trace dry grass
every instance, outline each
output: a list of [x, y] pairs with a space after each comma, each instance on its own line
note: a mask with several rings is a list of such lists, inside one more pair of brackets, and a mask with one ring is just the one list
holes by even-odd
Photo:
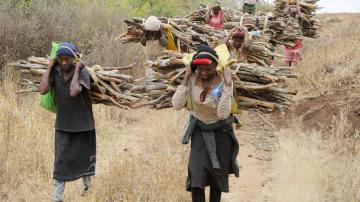
[[[360, 43], [358, 39], [360, 31], [360, 27], [355, 25], [360, 23], [359, 14], [337, 15], [325, 14], [320, 17], [325, 27], [321, 37], [317, 39], [308, 39], [304, 41], [303, 61], [299, 63], [299, 72], [302, 77], [291, 86], [300, 90], [299, 98], [301, 99], [305, 95], [317, 96], [335, 89], [341, 89], [355, 87], [360, 85], [359, 73], [360, 69], [360, 58], [359, 54], [355, 54], [359, 51]], [[344, 18], [344, 22], [340, 20]]]
[[[274, 154], [273, 191], [274, 201], [287, 202], [287, 201], [296, 202], [339, 201], [347, 202], [360, 201], [360, 149], [359, 145], [360, 141], [359, 132], [355, 131], [348, 118], [349, 109], [344, 108], [338, 117], [334, 117], [332, 130], [325, 133], [317, 131], [305, 131], [301, 121], [303, 117], [297, 117], [289, 128], [283, 129], [277, 133], [280, 142], [278, 151]], [[331, 93], [338, 90], [351, 89], [356, 93], [359, 86], [359, 77], [360, 59], [357, 53], [360, 43], [358, 39], [360, 28], [355, 25], [360, 22], [356, 15], [323, 15], [322, 19], [327, 27], [321, 38], [314, 41], [305, 41], [304, 61], [300, 65], [299, 70], [303, 77], [291, 85], [300, 89], [299, 101], [307, 96], [317, 96], [327, 93]]]
[[[185, 189], [185, 183], [187, 172], [188, 147], [180, 144], [182, 127], [186, 118], [186, 113], [169, 110], [154, 112], [148, 110], [132, 111], [123, 111], [113, 108], [99, 105], [94, 107], [97, 130], [97, 174], [94, 180], [93, 191], [86, 197], [80, 196], [82, 186], [80, 181], [67, 184], [65, 194], [65, 201], [187, 201], [189, 196]], [[55, 117], [38, 106], [38, 95], [31, 95], [19, 97], [13, 93], [15, 89], [14, 83], [9, 76], [0, 92], [0, 182], [0, 201], [50, 201], [52, 197], [52, 175], [54, 152], [54, 131], [53, 126]]]
[[[81, 197], [81, 181], [66, 184], [65, 201], [188, 201], [191, 197], [185, 192], [186, 166], [188, 155], [188, 147], [180, 144], [181, 131], [186, 119], [186, 112], [141, 110], [129, 112], [99, 105], [94, 107], [97, 130], [97, 174], [95, 178], [93, 191], [85, 197]], [[109, 8], [100, 1], [78, 1], [87, 3], [79, 4], [67, 1], [60, 1], [56, 4], [47, 5], [45, 1], [35, 1], [30, 10], [20, 10], [0, 3], [0, 65], [11, 59], [23, 58], [32, 55], [42, 56], [47, 53], [51, 41], [71, 40], [76, 42], [81, 49], [86, 50], [86, 61], [90, 64], [116, 65], [127, 64], [138, 58], [142, 58], [140, 47], [131, 48], [111, 42], [121, 30], [123, 25], [120, 21], [126, 15], [116, 8]], [[283, 129], [278, 132], [280, 142], [278, 151], [274, 154], [273, 163], [274, 167], [272, 188], [273, 201], [285, 202], [290, 201], [358, 201], [360, 186], [360, 162], [359, 133], [353, 130], [346, 117], [348, 111], [344, 110], [339, 118], [334, 120], [334, 129], [325, 135], [320, 132], [307, 132], [301, 129], [301, 123], [295, 121], [291, 128]], [[54, 131], [53, 127], [55, 116], [38, 107], [38, 95], [25, 95], [20, 97], [14, 94], [16, 76], [12, 72], [0, 74], [4, 80], [0, 87], [0, 201], [50, 201], [52, 197], [52, 182]], [[289, 85], [300, 89], [299, 100], [307, 96], [315, 96], [335, 90], [359, 86], [359, 77], [360, 59], [357, 53], [360, 42], [358, 38], [360, 32], [358, 15], [347, 15], [345, 21], [332, 23], [336, 16], [325, 15], [321, 18], [326, 24], [326, 30], [320, 39], [305, 41], [304, 61], [300, 63], [299, 72], [303, 75], [299, 80]], [[63, 12], [67, 7], [68, 15]]]
[[316, 131], [308, 132], [302, 130], [300, 126], [295, 123], [291, 129], [284, 129], [278, 132], [280, 139], [280, 147], [275, 156], [274, 176], [273, 189], [274, 201], [278, 201], [283, 202], [288, 201], [295, 202], [336, 201], [343, 202], [358, 201], [360, 197], [360, 158], [359, 154], [360, 150], [359, 146], [360, 140], [358, 132], [350, 132], [351, 127], [346, 119], [346, 112], [342, 112], [340, 119], [335, 122], [334, 130], [330, 132], [328, 139], [322, 139], [323, 135]]
[[[127, 15], [124, 8], [117, 4], [112, 4], [99, 0], [92, 1], [88, 0], [78, 1], [71, 1], [65, 0], [59, 1], [45, 0], [31, 0], [27, 7], [20, 3], [11, 4], [6, 1], [0, 3], [0, 37], [2, 41], [0, 44], [0, 67], [10, 60], [24, 59], [32, 55], [45, 57], [50, 51], [52, 41], [73, 41], [84, 55], [84, 61], [89, 65], [99, 64], [105, 66], [127, 65], [138, 60], [138, 67], [142, 67], [142, 58], [144, 58], [140, 45], [132, 46], [113, 42], [118, 35], [124, 31], [126, 26], [123, 20]], [[137, 68], [132, 73], [137, 75], [142, 73], [141, 68]]]

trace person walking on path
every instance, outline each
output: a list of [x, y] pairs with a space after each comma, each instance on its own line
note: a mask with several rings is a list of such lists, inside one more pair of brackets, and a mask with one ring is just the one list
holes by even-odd
[[84, 186], [83, 192], [84, 194], [89, 191], [91, 184], [91, 176], [95, 175], [96, 155], [96, 138], [95, 125], [93, 115], [90, 88], [90, 77], [89, 73], [82, 62], [76, 60], [78, 54], [74, 45], [69, 42], [62, 42], [56, 53], [56, 59], [51, 60], [46, 73], [44, 75], [39, 86], [39, 90], [41, 94], [45, 94], [51, 90], [55, 93], [54, 97], [56, 105], [55, 138], [55, 158], [53, 175], [54, 183], [54, 201], [59, 202], [63, 200], [63, 194], [66, 182], [73, 181], [82, 178]]

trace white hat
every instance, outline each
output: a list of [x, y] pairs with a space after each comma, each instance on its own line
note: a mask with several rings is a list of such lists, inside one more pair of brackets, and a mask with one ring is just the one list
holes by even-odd
[[145, 30], [150, 31], [159, 31], [161, 27], [161, 23], [162, 24], [160, 20], [155, 16], [149, 16], [144, 23], [144, 26]]

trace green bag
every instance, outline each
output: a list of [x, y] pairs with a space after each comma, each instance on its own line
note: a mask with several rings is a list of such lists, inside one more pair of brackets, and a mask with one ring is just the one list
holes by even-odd
[[55, 59], [56, 57], [56, 53], [60, 46], [60, 43], [52, 42], [52, 48], [50, 54], [50, 59]]
[[41, 95], [40, 102], [40, 106], [51, 112], [56, 113], [56, 109], [55, 96], [55, 91], [52, 89], [50, 89], [45, 95]]
[[[55, 93], [54, 90], [55, 89], [50, 89], [45, 95], [41, 95], [40, 100], [40, 106], [51, 112], [56, 113]], [[60, 44], [55, 42], [52, 42], [52, 48], [50, 54], [50, 59], [55, 59], [56, 57], [56, 53], [60, 46]]]

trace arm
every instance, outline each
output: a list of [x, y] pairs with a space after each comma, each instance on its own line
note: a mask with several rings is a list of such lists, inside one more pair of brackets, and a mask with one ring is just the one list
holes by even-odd
[[46, 72], [43, 76], [39, 85], [39, 90], [42, 95], [46, 94], [49, 90], [50, 90], [51, 86], [50, 78], [51, 72], [55, 64], [55, 63], [54, 59], [51, 59]]
[[205, 15], [205, 22], [207, 22], [207, 24], [210, 20], [210, 16], [211, 10], [209, 3], [207, 6], [207, 11]]
[[181, 84], [182, 85], [179, 85], [172, 99], [172, 103], [173, 107], [174, 108], [178, 110], [183, 108], [185, 105], [187, 100], [188, 94], [189, 89], [188, 89], [190, 77], [191, 77], [191, 69], [188, 65], [188, 67], [186, 67], [186, 70], [184, 78]]
[[74, 73], [70, 86], [70, 95], [71, 97], [75, 97], [79, 95], [82, 90], [82, 85], [81, 85], [83, 81], [81, 80], [84, 78], [80, 79], [80, 74], [84, 65], [82, 62], [78, 62], [76, 65]]
[[232, 38], [233, 34], [233, 32], [229, 33], [231, 34], [228, 34], [224, 40], [224, 44], [226, 44], [229, 50], [230, 48], [230, 39]]
[[231, 113], [231, 98], [233, 95], [233, 91], [232, 74], [230, 69], [226, 68], [225, 70], [224, 68], [224, 76], [225, 84], [223, 90], [217, 109], [217, 114], [220, 118], [224, 119], [228, 117]]
[[159, 40], [162, 47], [167, 47], [168, 43], [168, 39], [167, 39], [166, 35], [162, 29], [161, 30], [161, 35]]
[[229, 50], [231, 48], [230, 44], [230, 40], [233, 36], [235, 32], [237, 29], [237, 27], [235, 27], [235, 29], [234, 27], [226, 37], [224, 40], [224, 42], [227, 46]]
[[146, 35], [147, 34], [143, 33], [140, 39], [140, 44], [141, 42], [142, 46], [146, 46]]
[[245, 26], [242, 26], [242, 28], [244, 31], [244, 42], [243, 47], [248, 48], [250, 43], [250, 39], [249, 35], [248, 30]]
[[224, 14], [221, 10], [221, 24], [224, 24], [225, 20]]

